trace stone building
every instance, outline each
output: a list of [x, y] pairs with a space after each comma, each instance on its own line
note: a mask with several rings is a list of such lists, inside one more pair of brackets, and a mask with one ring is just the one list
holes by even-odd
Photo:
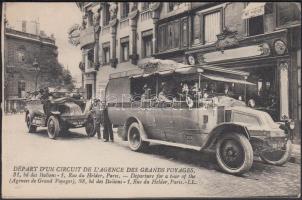
[[35, 27], [33, 22], [28, 26], [27, 22], [23, 21], [21, 26], [12, 28], [6, 23], [4, 33], [4, 78], [5, 76], [4, 85], [4, 105], [5, 112], [23, 111], [24, 107], [24, 102], [27, 92], [32, 92], [38, 88], [54, 85], [58, 82], [56, 71], [60, 66], [57, 59], [58, 52], [55, 43], [55, 39], [53, 35], [49, 37], [42, 31], [40, 31], [38, 25]]
[[137, 68], [137, 63], [146, 58], [150, 57], [154, 52], [154, 26], [155, 20], [152, 14], [156, 7], [151, 7], [149, 2], [142, 3], [112, 2], [78, 2], [77, 4], [83, 14], [82, 28], [80, 38], [80, 44], [82, 51], [83, 58], [80, 67], [84, 75], [84, 85], [86, 92], [87, 98], [98, 97], [103, 96], [105, 88], [109, 78], [109, 74], [121, 72]]

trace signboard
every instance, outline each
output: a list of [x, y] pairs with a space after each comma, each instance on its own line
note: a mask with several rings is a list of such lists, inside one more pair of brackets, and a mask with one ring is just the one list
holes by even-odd
[[73, 44], [71, 45], [78, 46], [80, 43], [80, 31], [81, 33], [80, 26], [77, 24], [74, 25], [69, 29], [68, 34], [69, 43]]
[[84, 46], [95, 42], [94, 32], [94, 28], [92, 25], [91, 27], [87, 27], [87, 28], [82, 30], [80, 36], [80, 42], [82, 48]]
[[211, 62], [228, 60], [233, 59], [245, 58], [259, 56], [266, 56], [270, 54], [270, 50], [268, 44], [264, 43], [265, 44], [258, 45], [254, 45], [245, 47], [241, 47], [233, 49], [223, 50], [225, 51], [219, 51], [208, 53], [202, 54], [204, 55], [199, 55], [197, 56], [200, 63], [205, 62]]

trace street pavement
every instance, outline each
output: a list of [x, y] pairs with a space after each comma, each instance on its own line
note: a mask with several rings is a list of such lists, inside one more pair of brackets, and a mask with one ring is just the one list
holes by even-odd
[[[257, 157], [250, 171], [244, 175], [240, 176], [229, 175], [220, 171], [215, 159], [215, 155], [211, 153], [204, 153], [172, 147], [157, 145], [152, 145], [143, 153], [134, 152], [129, 149], [127, 142], [121, 141], [115, 133], [115, 142], [103, 142], [96, 137], [90, 138], [86, 136], [84, 128], [76, 129], [71, 129], [69, 133], [54, 140], [49, 139], [45, 128], [38, 128], [37, 133], [27, 133], [26, 126], [24, 120], [24, 115], [19, 114], [17, 115], [5, 115], [2, 119], [2, 169], [3, 179], [2, 186], [3, 194], [8, 196], [23, 197], [75, 197], [79, 198], [86, 197], [141, 197], [145, 196], [154, 197], [235, 197], [294, 196], [299, 196], [301, 184], [300, 181], [300, 165], [295, 163], [288, 163], [281, 167], [264, 164]], [[115, 166], [126, 167], [193, 168], [196, 176], [195, 181], [198, 184], [186, 185], [115, 185], [117, 186], [97, 185], [65, 185], [61, 186], [55, 185], [28, 185], [24, 184], [8, 185], [9, 175], [13, 167], [18, 165], [51, 166], [89, 166], [93, 167], [98, 166], [104, 167]], [[44, 192], [46, 188], [49, 192]]]

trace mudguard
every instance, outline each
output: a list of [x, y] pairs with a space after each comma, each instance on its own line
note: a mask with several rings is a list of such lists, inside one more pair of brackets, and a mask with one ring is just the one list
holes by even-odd
[[216, 138], [220, 135], [224, 133], [236, 132], [237, 133], [242, 134], [248, 138], [246, 139], [250, 139], [250, 135], [248, 130], [245, 124], [244, 123], [230, 122], [224, 122], [226, 123], [222, 123], [213, 128], [212, 130], [207, 136], [205, 140], [205, 142], [202, 148], [203, 149], [204, 149], [212, 145]]
[[129, 117], [125, 123], [123, 129], [123, 131], [121, 135], [122, 139], [126, 141], [127, 139], [128, 141], [127, 135], [129, 126], [134, 122], [137, 122], [139, 125], [141, 136], [142, 140], [144, 140], [148, 139], [147, 133], [145, 131], [143, 125], [140, 120], [136, 117], [132, 116], [133, 117]]

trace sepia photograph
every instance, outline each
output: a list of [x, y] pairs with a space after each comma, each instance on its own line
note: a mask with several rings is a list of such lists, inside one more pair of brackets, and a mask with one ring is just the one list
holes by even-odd
[[301, 198], [301, 2], [228, 2], [224, 1], [192, 2], [147, 2], [109, 1], [23, 2], [2, 2], [1, 31], [2, 93], [1, 104], [2, 123], [1, 134], [1, 197], [6, 199], [43, 198], [125, 198], [245, 198]]

